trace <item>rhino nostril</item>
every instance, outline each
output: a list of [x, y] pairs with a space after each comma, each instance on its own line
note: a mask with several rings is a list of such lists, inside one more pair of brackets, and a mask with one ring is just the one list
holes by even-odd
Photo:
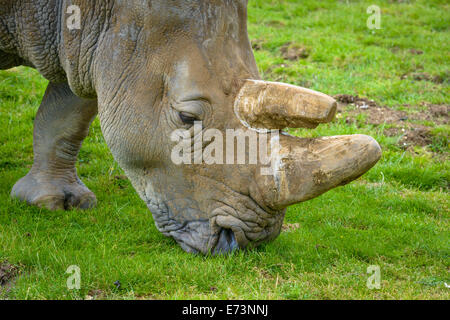
[[239, 248], [234, 232], [230, 229], [222, 228], [220, 232], [219, 239], [215, 248], [214, 249], [214, 254], [225, 254], [233, 251]]

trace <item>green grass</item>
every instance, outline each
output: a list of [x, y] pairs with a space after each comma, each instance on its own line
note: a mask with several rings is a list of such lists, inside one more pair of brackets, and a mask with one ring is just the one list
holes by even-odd
[[[32, 123], [47, 83], [34, 71], [25, 67], [0, 72], [0, 220], [0, 263], [7, 260], [22, 270], [8, 292], [0, 294], [9, 299], [82, 299], [89, 295], [110, 299], [183, 299], [449, 299], [449, 243], [449, 196], [448, 125], [428, 123], [434, 141], [428, 146], [404, 150], [398, 146], [399, 136], [388, 137], [383, 134], [385, 127], [365, 124], [362, 114], [354, 124], [346, 124], [344, 117], [314, 130], [291, 130], [295, 134], [308, 136], [362, 133], [374, 136], [382, 145], [384, 152], [382, 160], [374, 169], [352, 184], [333, 190], [318, 198], [289, 208], [285, 222], [300, 226], [282, 234], [275, 241], [248, 252], [240, 252], [229, 256], [208, 258], [184, 253], [176, 243], [158, 232], [144, 203], [140, 200], [128, 181], [113, 178], [122, 173], [110, 154], [102, 136], [98, 120], [94, 124], [81, 152], [78, 168], [81, 179], [98, 196], [98, 209], [88, 211], [51, 212], [31, 207], [10, 199], [9, 193], [14, 183], [28, 171], [32, 163]], [[262, 47], [254, 53], [264, 79], [284, 81], [332, 94], [356, 94], [375, 100], [380, 104], [410, 112], [425, 110], [423, 103], [449, 104], [450, 37], [449, 33], [450, 9], [448, 1], [375, 1], [382, 8], [382, 29], [371, 31], [366, 26], [366, 9], [374, 1], [300, 1], [250, 0], [249, 29], [251, 39]], [[287, 61], [282, 58], [281, 48], [287, 41], [306, 48], [310, 54], [306, 59]], [[67, 291], [65, 271], [71, 264], [81, 267], [82, 287], [80, 291]], [[369, 265], [380, 265], [382, 283], [379, 291], [366, 288]], [[401, 75], [418, 72], [442, 77], [442, 82], [402, 80]], [[423, 50], [423, 55], [413, 55], [409, 49]], [[119, 289], [114, 284], [118, 279], [121, 284]]]

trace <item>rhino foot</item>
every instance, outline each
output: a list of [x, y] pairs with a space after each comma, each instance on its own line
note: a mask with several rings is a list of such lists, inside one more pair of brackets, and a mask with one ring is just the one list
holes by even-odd
[[69, 182], [62, 180], [50, 180], [42, 174], [34, 174], [30, 173], [18, 181], [12, 189], [11, 196], [32, 205], [51, 210], [70, 210], [75, 208], [82, 209], [87, 209], [94, 208], [97, 203], [96, 196], [78, 179], [74, 182]]
[[48, 86], [34, 123], [34, 141], [33, 145], [34, 157], [34, 163], [29, 173], [17, 182], [13, 188], [11, 195], [29, 204], [53, 210], [68, 210], [74, 208], [86, 209], [94, 207], [97, 202], [95, 195], [81, 182], [77, 175], [75, 164], [83, 141], [88, 133], [89, 127], [97, 113], [97, 100], [88, 100], [80, 98], [74, 95], [68, 84], [64, 83], [55, 84], [51, 83]]

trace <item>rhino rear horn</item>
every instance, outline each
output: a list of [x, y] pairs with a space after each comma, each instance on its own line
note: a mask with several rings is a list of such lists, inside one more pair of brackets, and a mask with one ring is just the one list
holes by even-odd
[[282, 83], [254, 80], [246, 80], [236, 98], [234, 107], [237, 117], [245, 124], [249, 127], [259, 129], [283, 129], [288, 127], [293, 128], [315, 128], [321, 123], [326, 123], [332, 121], [336, 113], [337, 105], [336, 101], [331, 97], [322, 93], [300, 87]]

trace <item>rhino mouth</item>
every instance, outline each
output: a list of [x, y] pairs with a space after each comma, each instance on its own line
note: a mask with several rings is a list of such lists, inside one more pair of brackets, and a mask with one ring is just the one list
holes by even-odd
[[215, 255], [226, 254], [234, 251], [240, 248], [239, 247], [239, 246], [234, 232], [230, 229], [222, 228], [219, 234], [218, 240], [212, 252]]
[[[166, 236], [174, 239], [181, 247], [185, 252], [218, 255], [225, 255], [240, 249], [253, 248], [264, 242], [270, 241], [279, 235], [285, 211], [281, 211], [276, 214], [263, 212], [259, 206], [245, 209], [241, 208], [237, 209], [229, 205], [224, 205], [224, 203], [218, 203], [217, 208], [212, 211], [209, 219], [194, 220], [181, 222], [177, 220], [170, 210], [171, 205], [168, 203], [159, 203], [157, 206], [154, 201], [148, 200], [147, 205], [153, 216], [157, 229]], [[254, 200], [248, 199], [249, 202], [255, 205]]]

